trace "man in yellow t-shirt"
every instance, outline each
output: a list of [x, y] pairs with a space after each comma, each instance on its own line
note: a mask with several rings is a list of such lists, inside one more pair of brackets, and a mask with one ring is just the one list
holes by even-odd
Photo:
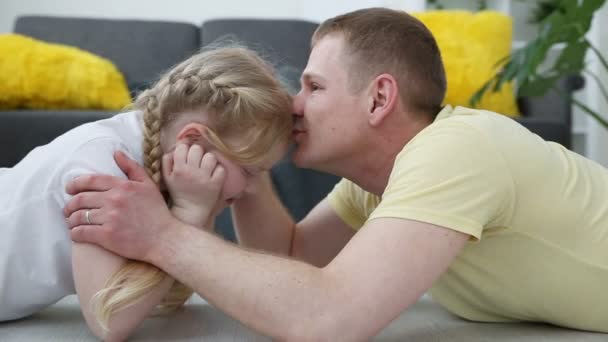
[[351, 181], [343, 179], [329, 195], [329, 202], [339, 217], [355, 229], [362, 227], [367, 221], [386, 217], [407, 219], [430, 223], [468, 234], [471, 240], [431, 289], [432, 297], [455, 314], [471, 320], [495, 322], [512, 321], [543, 321], [573, 328], [605, 331], [608, 327], [608, 295], [603, 295], [608, 279], [608, 170], [554, 143], [544, 141], [512, 120], [491, 112], [445, 106], [433, 123], [416, 135], [397, 156], [385, 190], [381, 198], [365, 191]]
[[[252, 187], [236, 197], [231, 209], [240, 248], [173, 218], [144, 171], [134, 163], [118, 158], [130, 181], [100, 175], [77, 178], [68, 188], [69, 193], [81, 192], [65, 208], [74, 241], [94, 243], [123, 256], [156, 265], [235, 318], [262, 333], [279, 340], [346, 341], [369, 340], [430, 289], [435, 300], [462, 317], [483, 321], [543, 321], [574, 328], [608, 332], [608, 177], [608, 171], [593, 162], [542, 139], [510, 119], [494, 113], [442, 105], [446, 88], [445, 74], [437, 44], [424, 25], [404, 12], [374, 8], [349, 13], [324, 21], [313, 35], [311, 56], [301, 78], [302, 89], [294, 98], [294, 161], [298, 166], [312, 168], [341, 176], [345, 179], [299, 223], [294, 221], [274, 194], [269, 177], [247, 176]], [[203, 181], [195, 163], [179, 173], [193, 182]], [[86, 225], [82, 213], [94, 207], [95, 225]]]

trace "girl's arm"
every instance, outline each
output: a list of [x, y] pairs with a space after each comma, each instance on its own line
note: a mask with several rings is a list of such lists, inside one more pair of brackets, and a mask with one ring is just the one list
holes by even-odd
[[[98, 337], [106, 341], [123, 341], [129, 336], [163, 299], [173, 284], [174, 280], [168, 276], [159, 284], [137, 301], [123, 310], [116, 312], [111, 316], [107, 331], [99, 324], [94, 309], [91, 304], [96, 293], [105, 288], [107, 280], [126, 263], [127, 259], [123, 258], [95, 245], [73, 243], [72, 264], [76, 290], [84, 317], [91, 331]], [[184, 163], [188, 150], [188, 146], [179, 146], [174, 152], [165, 156], [163, 162], [163, 176], [173, 201], [172, 213], [177, 218], [184, 222], [206, 229], [213, 229], [214, 214], [214, 205], [218, 198], [224, 179], [224, 171], [220, 168], [216, 168], [218, 162], [206, 163], [195, 163], [200, 167], [193, 167]], [[193, 177], [184, 177], [185, 174]]]
[[167, 276], [166, 279], [132, 305], [121, 311], [116, 312], [111, 318], [108, 326], [109, 330], [105, 331], [99, 324], [91, 304], [91, 300], [96, 293], [104, 288], [106, 282], [127, 260], [95, 245], [83, 243], [73, 243], [72, 263], [75, 285], [82, 312], [91, 331], [99, 338], [105, 341], [123, 341], [134, 331], [164, 297], [174, 281], [171, 277]]
[[[131, 306], [114, 314], [109, 321], [109, 331], [104, 331], [99, 324], [91, 305], [91, 300], [96, 293], [105, 288], [106, 281], [127, 262], [127, 259], [118, 256], [100, 247], [90, 244], [72, 243], [72, 267], [76, 291], [84, 317], [91, 331], [98, 337], [107, 341], [118, 341], [126, 339], [134, 330], [149, 314], [163, 298], [173, 283], [173, 279], [168, 277]], [[112, 157], [115, 150], [129, 151], [128, 147], [111, 135], [94, 139], [83, 144], [67, 155], [56, 171], [60, 177], [60, 183], [64, 187], [71, 180], [77, 177], [93, 173], [102, 173], [122, 177], [126, 177], [118, 167]], [[62, 190], [62, 197], [58, 198], [59, 202], [65, 204], [72, 197]], [[95, 209], [91, 220], [95, 221]]]

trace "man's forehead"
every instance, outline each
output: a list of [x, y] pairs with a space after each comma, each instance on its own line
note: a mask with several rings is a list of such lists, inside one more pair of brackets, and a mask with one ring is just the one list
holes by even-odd
[[344, 38], [340, 35], [334, 34], [330, 34], [320, 39], [319, 39], [313, 47], [311, 53], [311, 57], [326, 58], [330, 56], [334, 56], [338, 55], [342, 52], [342, 48], [344, 43]]
[[343, 38], [337, 35], [329, 35], [322, 38], [313, 46], [306, 69], [304, 71], [302, 77], [305, 79], [313, 77], [322, 77], [322, 74], [326, 72], [328, 67], [333, 69], [336, 63], [341, 63]]

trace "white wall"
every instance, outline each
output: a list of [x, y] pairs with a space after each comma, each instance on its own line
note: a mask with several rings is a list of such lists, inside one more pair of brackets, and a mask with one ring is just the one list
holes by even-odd
[[[608, 130], [595, 122], [592, 118], [587, 117], [588, 133], [588, 146], [586, 155], [595, 160], [608, 167]], [[596, 14], [590, 34], [590, 40], [603, 54], [604, 58], [608, 60], [608, 4], [605, 4]], [[587, 93], [587, 105], [598, 112], [604, 119], [608, 120], [608, 104], [601, 94], [599, 89], [592, 79], [587, 77], [586, 83]], [[590, 69], [594, 71], [600, 78], [605, 87], [608, 87], [608, 73], [606, 69], [601, 66], [599, 60], [590, 55]]]
[[425, 0], [340, 0], [336, 1], [330, 0], [226, 0], [214, 1], [192, 0], [76, 0], [0, 0], [0, 32], [11, 32], [16, 17], [30, 14], [89, 17], [153, 19], [183, 21], [198, 24], [207, 19], [222, 17], [287, 18], [291, 19], [295, 18], [320, 21], [329, 17], [352, 10], [365, 7], [380, 6], [409, 10], [423, 10]]

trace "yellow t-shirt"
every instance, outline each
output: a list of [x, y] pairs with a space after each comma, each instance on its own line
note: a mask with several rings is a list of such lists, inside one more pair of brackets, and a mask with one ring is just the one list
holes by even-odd
[[327, 197], [339, 217], [356, 230], [368, 220], [383, 217], [401, 218], [426, 222], [470, 234], [472, 239], [448, 269], [431, 289], [431, 296], [450, 311], [464, 318], [479, 321], [503, 322], [512, 321], [541, 321], [579, 329], [608, 332], [608, 170], [596, 163], [580, 156], [555, 143], [545, 141], [530, 132], [511, 119], [491, 112], [446, 106], [435, 121], [408, 143], [397, 157], [382, 199], [367, 192], [344, 178]]

